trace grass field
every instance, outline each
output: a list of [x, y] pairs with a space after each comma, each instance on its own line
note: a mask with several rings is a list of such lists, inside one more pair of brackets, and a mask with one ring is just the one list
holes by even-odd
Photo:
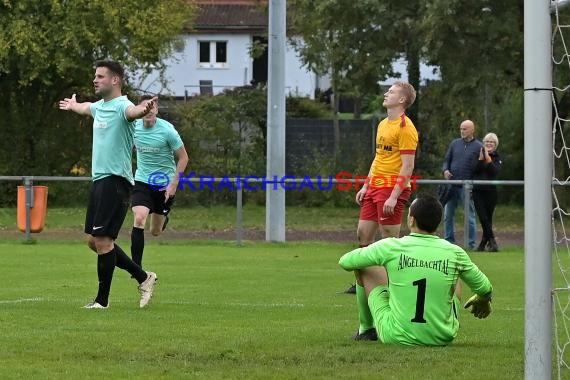
[[[463, 309], [460, 316], [462, 324], [458, 338], [451, 346], [440, 348], [402, 348], [371, 342], [354, 342], [349, 338], [357, 326], [355, 300], [353, 295], [339, 294], [353, 279], [336, 265], [340, 255], [352, 248], [352, 244], [317, 243], [313, 242], [280, 244], [250, 243], [238, 248], [230, 242], [175, 241], [157, 244], [149, 238], [145, 259], [146, 268], [157, 271], [160, 279], [154, 298], [147, 309], [139, 309], [135, 281], [118, 269], [114, 279], [109, 310], [87, 310], [80, 308], [93, 298], [96, 290], [95, 256], [83, 244], [51, 241], [30, 245], [0, 242], [0, 264], [3, 282], [0, 288], [0, 379], [93, 379], [97, 378], [168, 379], [192, 378], [203, 379], [369, 379], [521, 379], [524, 370], [523, 250], [504, 250], [498, 254], [472, 253], [472, 258], [489, 277], [496, 289], [491, 317], [485, 320], [476, 319]], [[464, 287], [464, 300], [471, 294]]]
[[[359, 214], [359, 208], [355, 206], [350, 208], [288, 206], [286, 210], [286, 218], [287, 228], [299, 230], [355, 230]], [[230, 229], [235, 227], [236, 219], [236, 206], [194, 207], [174, 207], [172, 212], [173, 216], [169, 228], [180, 230], [203, 230], [208, 231]], [[52, 208], [48, 206], [46, 221], [46, 230], [59, 230], [66, 229], [82, 231], [85, 214], [85, 207], [71, 208]], [[495, 226], [498, 231], [522, 231], [524, 227], [524, 210], [521, 206], [499, 205], [495, 213]], [[265, 206], [250, 204], [243, 207], [243, 228], [265, 229]], [[0, 231], [7, 230], [12, 230], [16, 228], [16, 208], [0, 208]], [[456, 224], [461, 230], [462, 216], [462, 210], [458, 209]], [[128, 212], [124, 226], [132, 226], [132, 213]]]

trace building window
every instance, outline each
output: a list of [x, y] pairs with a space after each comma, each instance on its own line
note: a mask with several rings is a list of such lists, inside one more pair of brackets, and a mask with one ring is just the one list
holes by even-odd
[[200, 64], [210, 63], [210, 42], [200, 42], [199, 45], [199, 60]]
[[227, 41], [199, 41], [199, 67], [210, 68], [227, 68]]

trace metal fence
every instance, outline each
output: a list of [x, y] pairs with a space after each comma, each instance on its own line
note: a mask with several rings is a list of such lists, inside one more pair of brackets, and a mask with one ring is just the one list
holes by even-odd
[[[329, 160], [334, 156], [335, 139], [332, 119], [287, 119], [286, 126], [285, 148], [286, 156], [286, 173], [293, 175], [299, 175], [307, 172], [307, 163], [313, 165], [313, 161], [321, 156]], [[350, 157], [350, 160], [346, 160], [336, 163], [336, 170], [340, 171], [347, 170], [351, 171], [355, 170], [355, 162], [362, 161], [369, 167], [376, 151], [376, 138], [377, 120], [339, 120], [340, 145], [338, 155], [342, 157]]]
[[[33, 186], [34, 181], [48, 182], [51, 181], [69, 181], [73, 182], [84, 181], [91, 181], [91, 177], [69, 177], [47, 176], [0, 176], [0, 181], [13, 181], [22, 183], [25, 188], [25, 206], [26, 210], [25, 235], [25, 240], [31, 240], [31, 210], [34, 204], [33, 193]], [[464, 231], [468, 231], [468, 221], [469, 207], [473, 185], [491, 185], [514, 186], [524, 186], [524, 180], [501, 180], [491, 181], [469, 180], [444, 180], [418, 179], [414, 181], [420, 185], [440, 185], [445, 184], [462, 185], [466, 202], [464, 202]], [[244, 186], [235, 186], [239, 180], [243, 184], [244, 178], [227, 178], [213, 178], [211, 183], [216, 184], [229, 181], [236, 189], [236, 241], [237, 245], [242, 245], [243, 241], [243, 190]], [[284, 179], [285, 184], [300, 184], [308, 180], [304, 178], [298, 179]], [[332, 184], [345, 184], [348, 180], [354, 185], [356, 179], [345, 179], [341, 182], [333, 178]], [[261, 184], [263, 179], [249, 178], [247, 184]], [[190, 178], [186, 180], [192, 183], [200, 183], [201, 178]], [[464, 233], [464, 247], [468, 247], [468, 234]], [[311, 177], [310, 181], [315, 184], [319, 179]], [[568, 183], [553, 183], [553, 185], [559, 185], [568, 186]]]

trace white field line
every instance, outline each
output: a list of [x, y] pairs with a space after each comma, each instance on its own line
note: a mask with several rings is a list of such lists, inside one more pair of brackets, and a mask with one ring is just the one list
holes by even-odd
[[[217, 303], [189, 301], [165, 301], [155, 300], [156, 303], [175, 305], [186, 305], [209, 306], [218, 306], [243, 307], [266, 308], [304, 308], [307, 306], [302, 303], [257, 303], [239, 302]], [[81, 301], [69, 299], [60, 299], [35, 297], [33, 298], [25, 298], [13, 300], [0, 300], [0, 304], [14, 304], [30, 302], [55, 302], [74, 303], [81, 304]], [[524, 311], [524, 308], [520, 307], [497, 307], [494, 305], [493, 310], [498, 311]], [[111, 303], [132, 303], [134, 300], [123, 298], [113, 299]], [[346, 307], [346, 305], [340, 304], [329, 304], [328, 306], [333, 308]]]
[[35, 297], [33, 298], [24, 298], [13, 300], [0, 300], [0, 304], [13, 304], [29, 302], [40, 302], [44, 301], [44, 299], [40, 297]]
[[[234, 307], [246, 307], [269, 308], [304, 308], [306, 305], [302, 303], [256, 303], [240, 302], [218, 303], [187, 301], [162, 301], [158, 300], [158, 303], [166, 304], [183, 305], [212, 306], [221, 306], [219, 305]], [[25, 298], [10, 300], [0, 300], [0, 304], [16, 304], [30, 302], [52, 302], [75, 303], [81, 304], [82, 301], [63, 298], [50, 298], [34, 297], [32, 298]], [[111, 303], [132, 303], [134, 300], [123, 298], [113, 299], [112, 298]], [[343, 305], [334, 305], [332, 304], [328, 306], [339, 307], [343, 307]]]

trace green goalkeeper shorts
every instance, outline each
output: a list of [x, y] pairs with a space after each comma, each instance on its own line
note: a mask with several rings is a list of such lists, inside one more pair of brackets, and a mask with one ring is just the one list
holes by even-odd
[[374, 288], [370, 293], [368, 299], [369, 308], [373, 318], [375, 327], [380, 338], [383, 330], [389, 329], [391, 310], [389, 302], [389, 290], [387, 285], [381, 285]]
[[454, 295], [452, 301], [452, 311], [453, 315], [449, 324], [444, 330], [446, 334], [442, 335], [434, 332], [436, 336], [432, 336], [430, 332], [425, 331], [419, 335], [420, 331], [410, 331], [404, 328], [402, 324], [395, 320], [389, 302], [390, 295], [388, 286], [378, 286], [370, 292], [368, 299], [369, 308], [373, 318], [375, 327], [380, 341], [387, 344], [422, 345], [444, 345], [450, 343], [457, 333], [459, 326], [457, 311], [459, 310], [460, 302], [458, 298]]

